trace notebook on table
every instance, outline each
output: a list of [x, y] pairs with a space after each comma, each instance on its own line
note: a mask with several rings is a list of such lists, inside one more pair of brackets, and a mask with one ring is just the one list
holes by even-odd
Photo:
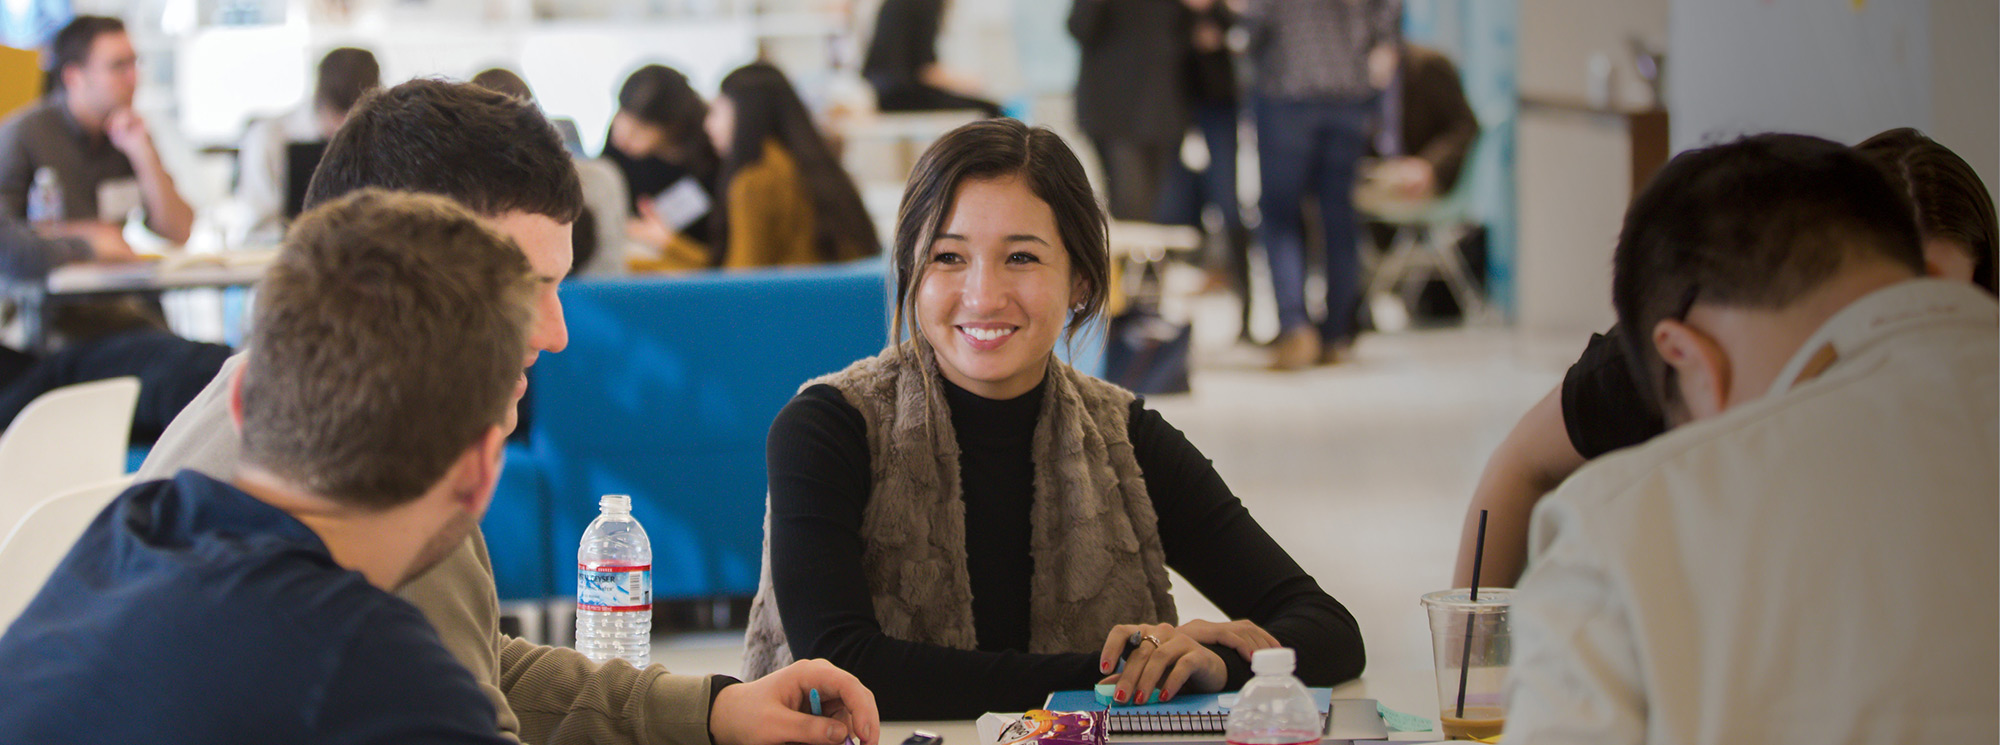
[[[1236, 693], [1185, 694], [1169, 702], [1135, 706], [1104, 707], [1091, 690], [1058, 691], [1049, 697], [1043, 708], [1053, 711], [1105, 711], [1110, 739], [1118, 745], [1177, 745], [1183, 743], [1222, 743], [1229, 705], [1235, 701]], [[1323, 735], [1326, 741], [1386, 740], [1387, 732], [1372, 699], [1351, 699], [1333, 700], [1331, 688], [1308, 688], [1322, 715]]]

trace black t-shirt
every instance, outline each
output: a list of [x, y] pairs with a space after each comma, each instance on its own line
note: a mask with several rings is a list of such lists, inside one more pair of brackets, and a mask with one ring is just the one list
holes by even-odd
[[935, 47], [941, 24], [943, 9], [943, 0], [886, 0], [880, 5], [872, 37], [864, 58], [862, 74], [880, 91], [918, 85], [921, 70], [937, 61]]
[[[961, 719], [987, 711], [1018, 711], [1039, 705], [1050, 691], [1091, 687], [1100, 677], [1096, 649], [1059, 654], [1028, 654], [1033, 565], [1030, 553], [1033, 464], [1030, 445], [1043, 394], [1041, 388], [1009, 401], [988, 400], [943, 382], [961, 455], [962, 493], [967, 512], [967, 567], [974, 603], [977, 650], [959, 650], [889, 638], [876, 621], [862, 562], [862, 515], [873, 484], [865, 420], [832, 386], [813, 386], [797, 395], [774, 420], [769, 439], [771, 571], [785, 627], [795, 658], [824, 657], [854, 674], [875, 693], [884, 719]], [[1327, 594], [1264, 532], [1197, 449], [1157, 414], [1135, 400], [1127, 429], [1158, 517], [1167, 562], [1230, 617], [1253, 620], [1299, 654], [1298, 675], [1311, 685], [1330, 685], [1359, 675], [1365, 658], [1359, 630], [1349, 611]], [[1238, 687], [1251, 676], [1247, 661], [1231, 649], [1215, 648], [1229, 666], [1229, 687]]]
[[1581, 357], [1568, 371], [1562, 385], [1562, 410], [1569, 439], [1579, 454], [1589, 460], [1618, 449], [1642, 443], [1664, 432], [1667, 426], [1639, 385], [1634, 366], [1624, 345], [1622, 327], [1614, 326], [1604, 334], [1593, 334]]

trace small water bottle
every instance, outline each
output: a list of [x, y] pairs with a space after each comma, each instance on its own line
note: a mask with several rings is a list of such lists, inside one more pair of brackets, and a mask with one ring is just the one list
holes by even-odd
[[1312, 696], [1302, 682], [1293, 675], [1296, 657], [1292, 649], [1279, 647], [1259, 650], [1252, 657], [1253, 678], [1244, 686], [1226, 718], [1225, 739], [1231, 745], [1294, 745], [1318, 743], [1324, 730], [1324, 721]]
[[27, 202], [27, 218], [32, 223], [53, 222], [63, 220], [63, 201], [57, 175], [51, 166], [42, 166], [35, 171]]
[[652, 580], [650, 543], [645, 531], [632, 516], [629, 495], [605, 495], [600, 500], [601, 514], [586, 529], [579, 548], [575, 648], [592, 660], [600, 663], [620, 657], [643, 669], [649, 662], [652, 609]]

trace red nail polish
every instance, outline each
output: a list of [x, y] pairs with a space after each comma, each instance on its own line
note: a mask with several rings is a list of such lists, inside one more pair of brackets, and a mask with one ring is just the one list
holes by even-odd
[[1160, 700], [1164, 703], [1165, 702], [1170, 701], [1174, 694], [1168, 693], [1163, 693]]
[[1127, 695], [1123, 689], [1120, 689], [1115, 692], [1114, 700], [1120, 703], [1124, 703], [1126, 701]]
[[1108, 673], [1112, 665], [1108, 662], [1101, 662], [1100, 667], [1101, 672], [1104, 672]]

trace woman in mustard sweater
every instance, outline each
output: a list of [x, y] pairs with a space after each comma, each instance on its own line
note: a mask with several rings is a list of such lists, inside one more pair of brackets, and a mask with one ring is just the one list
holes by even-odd
[[[731, 73], [722, 81], [720, 93], [710, 104], [705, 128], [717, 151], [723, 156], [718, 203], [712, 211], [715, 247], [725, 268], [735, 268], [832, 262], [872, 255], [879, 251], [878, 237], [855, 186], [818, 131], [791, 84], [775, 66], [755, 62]], [[653, 236], [663, 244], [674, 237], [663, 229]]]

